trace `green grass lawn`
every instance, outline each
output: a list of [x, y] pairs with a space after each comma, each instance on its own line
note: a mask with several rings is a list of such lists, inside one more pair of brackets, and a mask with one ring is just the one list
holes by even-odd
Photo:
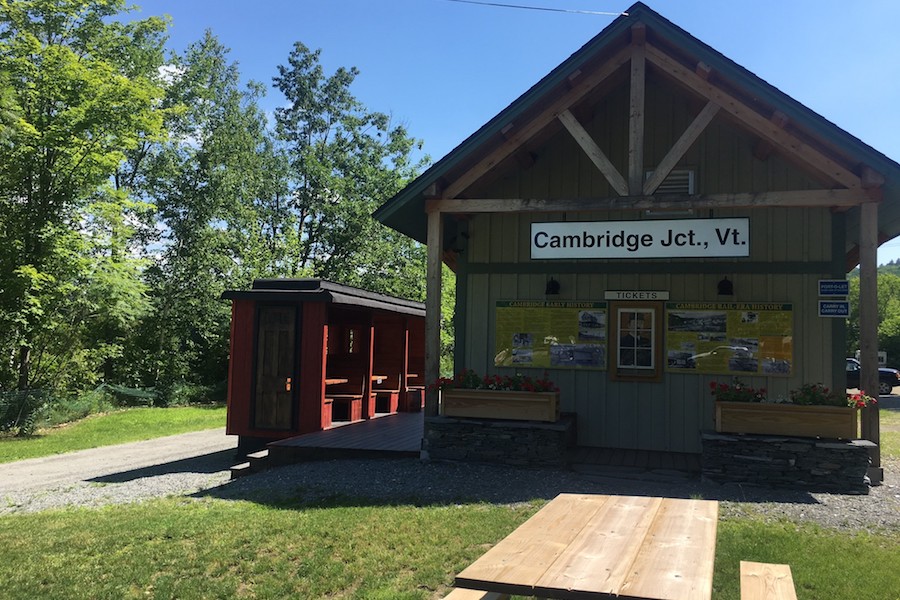
[[[0, 598], [9, 599], [228, 598], [296, 598], [431, 599], [443, 597], [456, 574], [535, 512], [541, 501], [511, 507], [480, 504], [425, 506], [387, 506], [345, 501], [323, 506], [271, 505], [213, 499], [167, 499], [132, 505], [0, 516]], [[739, 562], [745, 560], [790, 564], [800, 600], [844, 598], [900, 600], [900, 534], [895, 531], [869, 533], [830, 530], [815, 526], [742, 517], [719, 520], [713, 598], [720, 600], [739, 599]], [[224, 409], [220, 408], [136, 409], [93, 418], [21, 443], [26, 447], [80, 428], [92, 433], [78, 434], [93, 440], [109, 440], [109, 431], [131, 430], [128, 440], [223, 425]], [[883, 459], [900, 459], [900, 411], [882, 410]], [[20, 442], [1, 440], [0, 452]], [[67, 450], [75, 449], [71, 441], [58, 446]]]
[[225, 426], [225, 407], [221, 405], [163, 408], [132, 408], [101, 415], [94, 415], [73, 423], [51, 429], [38, 431], [35, 435], [24, 437], [0, 437], [0, 463], [44, 456], [114, 444], [143, 440], [170, 435]]
[[316, 598], [333, 597], [399, 599], [428, 598], [451, 581], [452, 576], [535, 512], [536, 504], [512, 508], [488, 505], [454, 505], [419, 508], [412, 506], [339, 506], [323, 508], [276, 507], [218, 500], [187, 501], [165, 500], [139, 505], [0, 517], [0, 546], [5, 560], [0, 561], [0, 597], [7, 599], [60, 598], [74, 599], [127, 598]]
[[[0, 597], [7, 599], [62, 598], [68, 599], [179, 598], [184, 600], [214, 598], [300, 598], [429, 599], [442, 597], [458, 572], [538, 510], [538, 502], [513, 507], [481, 504], [429, 506], [369, 506], [364, 503], [317, 507], [278, 506], [206, 499], [198, 500], [161, 500], [138, 505], [58, 511], [0, 517], [0, 545], [5, 560], [0, 561]], [[900, 586], [900, 538], [895, 534], [851, 534], [785, 523], [768, 523], [744, 518], [722, 520], [719, 525], [713, 597], [720, 600], [739, 599], [739, 560], [790, 563], [801, 600], [845, 598], [864, 599], [896, 599]]]
[[900, 461], [900, 409], [883, 409], [879, 411], [880, 413], [880, 428], [881, 450], [882, 461], [886, 459]]

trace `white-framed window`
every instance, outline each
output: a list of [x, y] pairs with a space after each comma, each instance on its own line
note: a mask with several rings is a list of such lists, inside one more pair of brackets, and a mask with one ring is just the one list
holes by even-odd
[[621, 381], [662, 381], [665, 361], [663, 355], [663, 302], [615, 302], [610, 305], [610, 320], [613, 329], [610, 333], [611, 379]]
[[655, 359], [656, 354], [655, 341], [656, 315], [654, 310], [649, 308], [619, 308], [616, 315], [618, 324], [619, 342], [617, 356], [617, 364], [618, 368], [652, 370], [656, 368]]

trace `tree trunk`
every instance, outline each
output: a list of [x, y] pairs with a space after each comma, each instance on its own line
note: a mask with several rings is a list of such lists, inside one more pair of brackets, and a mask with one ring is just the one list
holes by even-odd
[[17, 389], [21, 391], [29, 389], [30, 366], [31, 358], [31, 347], [24, 345], [19, 347], [18, 368], [18, 380]]

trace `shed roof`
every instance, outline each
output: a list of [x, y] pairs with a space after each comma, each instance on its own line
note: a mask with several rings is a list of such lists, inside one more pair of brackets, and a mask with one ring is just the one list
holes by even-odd
[[[783, 142], [777, 150], [791, 159], [811, 154], [821, 158], [820, 165], [833, 165], [843, 173], [859, 178], [860, 187], [872, 187], [872, 194], [881, 194], [879, 210], [879, 244], [900, 235], [900, 165], [675, 25], [639, 1], [570, 57], [425, 172], [375, 211], [374, 217], [389, 226], [421, 242], [426, 243], [425, 200], [441, 193], [480, 162], [490, 161], [491, 154], [521, 136], [521, 145], [540, 132], [535, 128], [528, 134], [520, 134], [523, 125], [564, 97], [578, 77], [581, 82], [586, 74], [609, 67], [609, 62], [631, 43], [631, 29], [638, 24], [645, 26], [647, 43], [671, 61], [672, 68], [685, 69], [689, 78], [701, 64], [709, 75], [709, 88], [700, 94], [707, 97], [720, 92], [740, 103], [739, 109], [770, 121], [778, 113], [780, 123], [772, 124]], [[848, 269], [853, 267], [859, 243], [859, 205], [846, 209], [846, 247]], [[842, 185], [840, 179], [831, 179], [834, 188], [848, 187], [844, 176]], [[465, 191], [457, 184], [458, 193], [448, 197], [465, 198]], [[828, 178], [827, 168], [819, 170]]]
[[293, 303], [315, 302], [348, 305], [422, 317], [426, 316], [424, 303], [371, 292], [321, 279], [305, 278], [301, 279], [255, 279], [251, 290], [227, 290], [222, 295], [222, 299], [237, 300], [248, 300]]

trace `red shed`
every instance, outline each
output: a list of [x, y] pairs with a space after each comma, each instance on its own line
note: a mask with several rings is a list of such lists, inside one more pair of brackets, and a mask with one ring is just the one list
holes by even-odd
[[379, 294], [318, 279], [266, 279], [254, 281], [251, 291], [226, 291], [222, 297], [233, 301], [228, 386], [227, 434], [239, 436], [239, 452], [245, 453], [273, 441], [395, 412], [421, 410], [424, 380], [424, 307], [422, 303]]

